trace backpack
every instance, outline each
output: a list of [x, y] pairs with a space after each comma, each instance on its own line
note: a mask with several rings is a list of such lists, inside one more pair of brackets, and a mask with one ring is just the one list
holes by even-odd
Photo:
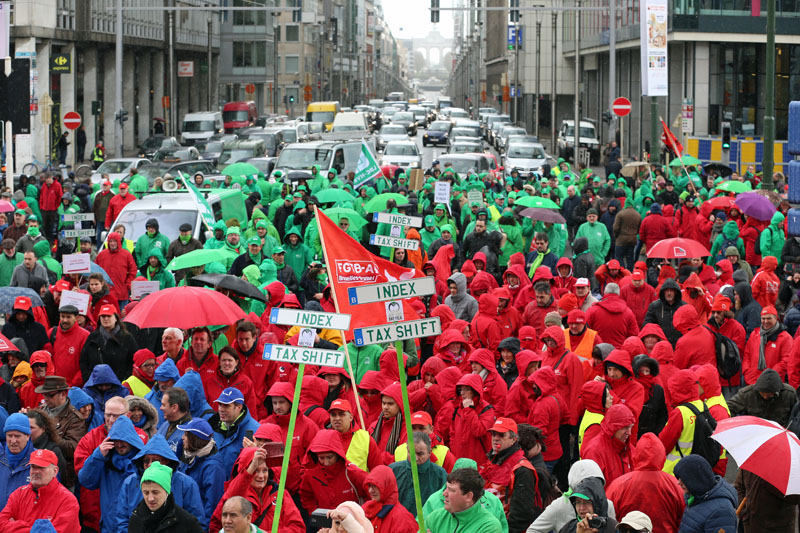
[[[695, 416], [695, 429], [691, 453], [705, 458], [712, 467], [719, 461], [721, 450], [721, 445], [710, 437], [718, 424], [711, 415], [704, 401], [703, 404], [704, 410], [701, 412], [689, 402], [679, 404], [689, 409]], [[680, 455], [684, 456], [679, 446], [677, 448]]]
[[[761, 236], [763, 233], [759, 235], [759, 236], [755, 241], [754, 251], [756, 255], [763, 255], [762, 252], [760, 244]], [[772, 238], [772, 229], [769, 225], [764, 231], [769, 231], [770, 235], [770, 242]]]
[[723, 236], [723, 240], [715, 258], [715, 263], [721, 260], [726, 258], [725, 253], [728, 247], [734, 247], [738, 249], [738, 244], [739, 238], [730, 239]]
[[740, 372], [741, 368], [741, 358], [738, 346], [733, 340], [726, 336], [713, 330], [707, 326], [703, 326], [715, 336], [715, 347], [717, 367], [719, 374], [722, 379], [730, 380]]

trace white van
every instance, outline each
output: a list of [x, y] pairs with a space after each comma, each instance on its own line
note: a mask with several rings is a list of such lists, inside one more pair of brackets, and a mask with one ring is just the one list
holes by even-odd
[[353, 111], [355, 112], [341, 112], [336, 114], [331, 131], [334, 132], [341, 132], [356, 131], [366, 133], [368, 130], [367, 117], [366, 113]]
[[224, 132], [224, 124], [221, 112], [212, 112], [201, 112], [187, 113], [184, 118], [181, 129], [181, 144], [185, 146], [190, 145], [199, 140], [207, 140], [216, 134]]

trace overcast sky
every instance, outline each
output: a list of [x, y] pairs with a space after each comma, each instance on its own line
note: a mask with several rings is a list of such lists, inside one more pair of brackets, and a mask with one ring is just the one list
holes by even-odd
[[[382, 4], [385, 18], [395, 37], [403, 39], [424, 37], [435, 27], [430, 21], [430, 0], [383, 0]], [[440, 23], [436, 25], [439, 32], [446, 37], [452, 37], [453, 20], [451, 11], [441, 11], [440, 16]], [[441, 0], [439, 5], [449, 7], [453, 5], [453, 0]]]

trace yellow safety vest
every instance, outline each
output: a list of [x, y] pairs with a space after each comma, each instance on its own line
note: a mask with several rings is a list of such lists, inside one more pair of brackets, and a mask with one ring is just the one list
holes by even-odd
[[142, 380], [135, 376], [131, 376], [121, 384], [126, 385], [132, 390], [133, 395], [144, 398], [151, 390], [151, 387], [148, 387]]
[[585, 411], [580, 423], [578, 433], [578, 438], [579, 454], [581, 449], [585, 432], [589, 426], [596, 424], [601, 424], [604, 418], [604, 413], [599, 413], [588, 411]]
[[[696, 426], [694, 413], [687, 407], [678, 405], [678, 408], [682, 416], [682, 423], [683, 425], [681, 433], [675, 447], [667, 453], [666, 460], [662, 471], [672, 474], [675, 466], [682, 457], [691, 454]], [[706, 410], [701, 400], [689, 402], [700, 412]]]
[[357, 466], [362, 470], [366, 472], [370, 472], [367, 465], [368, 460], [370, 435], [365, 430], [359, 429], [354, 432], [349, 446], [346, 452], [346, 459]]
[[569, 328], [564, 329], [566, 348], [574, 353], [584, 360], [591, 362], [594, 343], [598, 331], [592, 330], [587, 327], [579, 345], [574, 349], [571, 348]]
[[[443, 445], [435, 445], [431, 451], [433, 455], [435, 455], [436, 459], [435, 463], [444, 468], [444, 461], [446, 454], [450, 451], [448, 447]], [[394, 456], [396, 461], [403, 461], [407, 459], [408, 455], [408, 448], [406, 443], [400, 445], [396, 448]]]

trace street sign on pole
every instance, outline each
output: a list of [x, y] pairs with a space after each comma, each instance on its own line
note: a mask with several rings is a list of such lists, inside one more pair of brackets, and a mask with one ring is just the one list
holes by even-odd
[[262, 356], [263, 360], [287, 362], [297, 364], [309, 364], [319, 366], [325, 366], [342, 368], [344, 365], [344, 352], [298, 346], [271, 344], [265, 344]]
[[370, 235], [369, 244], [377, 246], [384, 246], [394, 248], [398, 248], [410, 250], [417, 250], [419, 247], [419, 241], [411, 239], [407, 239], [396, 237], [387, 236], [375, 234]]
[[369, 303], [430, 295], [435, 293], [435, 280], [432, 276], [399, 281], [367, 285], [348, 288], [348, 299], [350, 305], [364, 304]]
[[94, 213], [70, 213], [62, 215], [62, 219], [67, 222], [82, 222], [86, 221], [90, 222], [94, 222]]
[[400, 341], [413, 338], [434, 336], [441, 333], [440, 321], [439, 317], [432, 317], [424, 319], [353, 329], [355, 346], [362, 346], [387, 342]]
[[80, 126], [81, 122], [81, 115], [74, 111], [70, 111], [64, 115], [63, 120], [64, 125], [67, 129], [74, 130]]
[[613, 101], [612, 106], [612, 110], [614, 114], [620, 117], [624, 117], [628, 115], [631, 111], [632, 107], [631, 101], [624, 97], [618, 97]]
[[351, 315], [325, 312], [315, 312], [289, 308], [273, 308], [270, 313], [269, 320], [269, 324], [276, 324], [337, 330], [348, 330], [350, 326]]
[[422, 227], [423, 221], [422, 217], [409, 216], [395, 213], [378, 212], [373, 214], [373, 222], [384, 223], [401, 226], [408, 226], [416, 228]]
[[63, 230], [62, 233], [65, 238], [70, 238], [93, 237], [96, 235], [96, 229], [81, 229]]

